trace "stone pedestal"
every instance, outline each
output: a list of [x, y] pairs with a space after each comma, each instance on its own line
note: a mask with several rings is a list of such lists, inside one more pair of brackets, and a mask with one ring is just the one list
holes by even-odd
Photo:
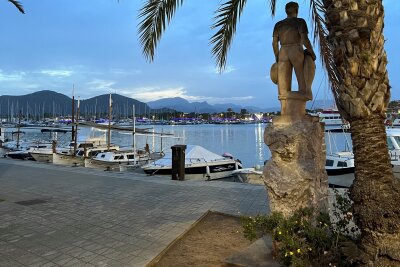
[[291, 116], [287, 115], [278, 117], [271, 124], [266, 127], [264, 134], [264, 140], [271, 152], [272, 156], [265, 166], [264, 171], [264, 181], [267, 186], [271, 210], [281, 212], [286, 216], [290, 215], [296, 210], [303, 207], [313, 207], [323, 211], [327, 209], [328, 183], [328, 178], [325, 169], [326, 156], [324, 136], [324, 128], [317, 118], [308, 115], [296, 116]]

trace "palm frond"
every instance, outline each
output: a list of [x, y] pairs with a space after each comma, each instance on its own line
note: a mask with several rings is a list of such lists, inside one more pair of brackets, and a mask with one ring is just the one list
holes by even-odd
[[138, 32], [140, 40], [142, 47], [142, 51], [144, 55], [148, 61], [153, 61], [154, 59], [155, 50], [160, 39], [167, 26], [170, 22], [175, 13], [177, 8], [183, 4], [184, 0], [148, 0], [140, 10], [138, 17], [140, 19]]
[[8, 2], [12, 3], [21, 13], [25, 14], [25, 12], [22, 5], [19, 1], [13, 0], [8, 0]]
[[326, 21], [323, 16], [326, 12], [325, 7], [322, 0], [310, 0], [310, 10], [314, 24], [313, 23], [314, 37], [314, 44], [319, 43], [321, 58], [322, 63], [325, 67], [328, 75], [329, 83], [333, 91], [335, 98], [339, 97], [338, 96], [339, 88], [342, 80], [335, 63], [333, 54], [333, 50], [332, 46], [329, 42], [328, 37], [329, 33], [327, 28]]
[[276, 8], [276, 4], [277, 0], [269, 0], [269, 1], [271, 12], [272, 17], [276, 16], [275, 15]]
[[220, 6], [215, 13], [214, 22], [211, 28], [219, 28], [217, 32], [210, 38], [210, 44], [213, 44], [212, 53], [217, 62], [217, 66], [220, 71], [224, 69], [226, 65], [227, 55], [236, 31], [236, 26], [239, 19], [242, 13], [247, 0], [230, 0], [220, 5]]

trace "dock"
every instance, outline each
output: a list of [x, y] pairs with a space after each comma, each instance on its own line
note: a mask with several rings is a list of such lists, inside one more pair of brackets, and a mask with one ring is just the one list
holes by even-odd
[[265, 214], [269, 211], [266, 192], [264, 186], [218, 181], [172, 181], [169, 177], [149, 176], [143, 174], [127, 172], [122, 173], [76, 167], [61, 166], [27, 161], [19, 161], [0, 158], [0, 266], [144, 266], [160, 253], [171, 242], [183, 233], [208, 210], [237, 215], [248, 215]]

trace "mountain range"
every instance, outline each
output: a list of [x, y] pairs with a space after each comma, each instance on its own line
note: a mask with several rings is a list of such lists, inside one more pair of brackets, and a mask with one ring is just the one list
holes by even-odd
[[[71, 115], [72, 105], [72, 99], [69, 97], [63, 94], [48, 90], [44, 90], [25, 95], [18, 96], [4, 95], [0, 96], [0, 113], [2, 118], [9, 117], [17, 117], [20, 112], [24, 116], [28, 115], [30, 117], [41, 118], [45, 115], [62, 116]], [[142, 114], [151, 110], [147, 104], [131, 98], [116, 94], [112, 94], [113, 108], [113, 114], [119, 116], [127, 116], [132, 114], [133, 106], [135, 104], [136, 114]], [[80, 114], [84, 115], [92, 115], [96, 114], [98, 116], [108, 114], [109, 104], [109, 94], [105, 94], [80, 101]], [[75, 110], [77, 109], [78, 101], [75, 97]]]
[[249, 112], [270, 112], [279, 110], [279, 108], [262, 108], [250, 106], [242, 106], [235, 104], [230, 103], [220, 104], [210, 104], [206, 101], [200, 102], [190, 102], [184, 98], [178, 97], [172, 98], [165, 98], [153, 101], [147, 103], [152, 109], [161, 108], [167, 108], [184, 112], [189, 113], [193, 112], [196, 113], [213, 113], [226, 112], [229, 107], [235, 112], [240, 113], [241, 109], [245, 109]]
[[[178, 97], [161, 99], [146, 103], [124, 96], [117, 94], [112, 94], [113, 108], [113, 115], [125, 117], [131, 116], [133, 109], [133, 105], [135, 106], [136, 114], [143, 114], [178, 111], [189, 113], [214, 113], [225, 112], [230, 108], [235, 112], [239, 113], [241, 109], [245, 109], [249, 112], [270, 112], [279, 111], [280, 107], [262, 108], [251, 106], [242, 106], [230, 103], [226, 104], [210, 104], [206, 101], [200, 102], [190, 102], [183, 98]], [[29, 94], [20, 96], [4, 95], [0, 96], [0, 118], [15, 117], [20, 113], [26, 116], [41, 118], [43, 114], [52, 115], [60, 115], [62, 116], [71, 114], [72, 99], [63, 94], [48, 90], [44, 90]], [[108, 114], [109, 100], [109, 94], [104, 94], [80, 101], [80, 114], [85, 115], [94, 115], [98, 116]], [[324, 101], [307, 102], [307, 108], [313, 108], [324, 107]], [[75, 98], [75, 108], [77, 108], [77, 101]]]

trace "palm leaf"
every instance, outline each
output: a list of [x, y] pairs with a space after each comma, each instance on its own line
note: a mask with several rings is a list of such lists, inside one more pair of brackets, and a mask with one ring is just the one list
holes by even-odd
[[272, 17], [276, 16], [275, 15], [276, 8], [276, 4], [277, 0], [269, 0], [269, 1], [271, 12]]
[[326, 12], [326, 10], [322, 0], [310, 0], [310, 8], [313, 21], [314, 37], [314, 44], [319, 43], [322, 64], [325, 66], [328, 76], [329, 82], [332, 88], [334, 95], [337, 101], [339, 89], [341, 82], [341, 77], [337, 69], [334, 59], [332, 46], [329, 42], [328, 37], [329, 33], [327, 27], [326, 22], [323, 16]]
[[182, 5], [184, 0], [148, 0], [140, 10], [138, 16], [140, 20], [138, 32], [141, 44], [143, 48], [142, 51], [144, 55], [148, 61], [153, 61], [154, 59], [155, 50], [160, 39], [167, 26], [170, 22], [175, 13], [177, 8]]
[[22, 5], [19, 1], [13, 0], [7, 0], [14, 5], [21, 13], [25, 14], [25, 12]]
[[220, 5], [220, 6], [215, 13], [214, 22], [211, 29], [218, 28], [218, 30], [210, 39], [210, 44], [213, 44], [212, 53], [217, 62], [217, 66], [221, 72], [226, 66], [227, 54], [231, 45], [234, 35], [236, 31], [236, 26], [239, 19], [242, 13], [247, 0], [230, 0]]

